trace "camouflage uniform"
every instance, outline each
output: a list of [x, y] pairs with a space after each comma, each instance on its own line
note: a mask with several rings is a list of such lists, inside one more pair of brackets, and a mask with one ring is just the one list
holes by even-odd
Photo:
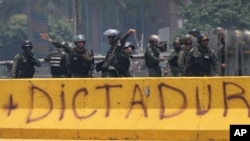
[[181, 50], [181, 46], [182, 46], [181, 42], [179, 38], [176, 38], [173, 43], [174, 49], [174, 51], [171, 51], [169, 56], [166, 60], [165, 62], [164, 60], [165, 66], [169, 67], [167, 66], [169, 65], [171, 71], [173, 76], [180, 76], [181, 74], [180, 67], [179, 69], [178, 63], [178, 59], [179, 53]]
[[151, 35], [149, 38], [149, 43], [147, 48], [146, 49], [144, 56], [146, 65], [148, 69], [148, 73], [149, 77], [161, 77], [161, 69], [160, 62], [163, 61], [164, 61], [160, 56], [161, 50], [160, 52], [160, 47], [158, 46], [159, 38], [157, 35]]
[[192, 36], [188, 34], [184, 36], [181, 41], [184, 46], [179, 53], [178, 60], [178, 66], [180, 70], [180, 76], [184, 76], [185, 75], [186, 61], [187, 56], [189, 52], [192, 47]]

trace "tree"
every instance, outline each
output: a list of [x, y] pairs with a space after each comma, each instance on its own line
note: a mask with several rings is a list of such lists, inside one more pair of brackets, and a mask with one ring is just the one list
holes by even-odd
[[0, 56], [4, 59], [13, 59], [13, 56], [21, 50], [21, 45], [24, 40], [27, 39], [28, 26], [27, 25], [27, 16], [23, 14], [18, 14], [20, 15], [14, 15], [10, 17], [6, 24], [3, 24], [3, 26], [1, 26], [0, 35], [0, 48], [1, 52]]
[[[0, 54], [1, 60], [6, 60], [13, 59], [13, 56], [17, 53], [21, 51], [21, 45], [23, 41], [24, 40], [28, 38], [28, 25], [27, 21], [28, 19], [26, 15], [25, 16], [26, 1], [20, 0], [2, 0], [0, 4], [0, 18], [3, 20], [0, 20]], [[72, 22], [66, 18], [62, 17], [63, 14], [62, 14], [56, 18], [55, 17], [56, 11], [55, 13], [52, 9], [51, 14], [55, 16], [49, 16], [49, 33], [53, 38], [54, 39], [62, 41], [62, 40], [71, 41], [72, 39], [72, 28], [73, 30]], [[58, 9], [60, 6], [63, 7], [61, 3], [57, 3]], [[44, 0], [44, 2], [49, 2], [48, 0]], [[44, 6], [44, 3], [41, 3], [41, 6]], [[62, 2], [67, 0], [59, 0], [62, 1]], [[24, 14], [19, 14], [19, 13], [23, 13]], [[64, 4], [66, 4], [65, 1]]]
[[49, 14], [54, 18], [56, 19], [60, 19], [60, 18], [65, 16], [65, 12], [67, 12], [68, 6], [72, 6], [70, 5], [72, 2], [73, 1], [65, 0], [43, 0], [41, 3], [41, 7], [48, 7]]
[[0, 19], [2, 19], [4, 21], [8, 21], [8, 19], [12, 16], [16, 14], [24, 13], [25, 11], [26, 4], [26, 0], [2, 0], [0, 4]]
[[72, 22], [71, 22], [67, 19], [66, 18], [62, 18], [58, 20], [59, 19], [55, 19], [51, 16], [49, 16], [49, 35], [50, 35], [52, 39], [54, 39], [58, 41], [72, 41], [73, 34], [73, 30], [71, 29], [73, 29]]
[[206, 30], [220, 26], [225, 28], [226, 29], [240, 29], [238, 30], [246, 29], [250, 27], [250, 18], [248, 14], [250, 8], [250, 4], [248, 0], [216, 0], [192, 0], [191, 4], [187, 6], [182, 6], [181, 10], [177, 15], [188, 21], [184, 24], [184, 28], [188, 29], [195, 28]]

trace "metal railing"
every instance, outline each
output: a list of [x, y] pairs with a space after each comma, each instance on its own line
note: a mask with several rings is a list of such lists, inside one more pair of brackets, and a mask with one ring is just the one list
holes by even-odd
[[[144, 54], [134, 54], [131, 63], [131, 71], [135, 77], [136, 76], [140, 77], [143, 76], [147, 76], [147, 69], [144, 65]], [[36, 71], [34, 77], [41, 78], [49, 78], [51, 77], [49, 63], [45, 62], [44, 59], [38, 59], [41, 61], [42, 65], [41, 67], [36, 67]], [[5, 61], [0, 61], [0, 78], [10, 78], [11, 76], [11, 71], [13, 60], [7, 60]], [[105, 56], [94, 56], [95, 63], [97, 63], [100, 61], [105, 59]], [[94, 72], [95, 77], [100, 77], [100, 73], [98, 72]]]

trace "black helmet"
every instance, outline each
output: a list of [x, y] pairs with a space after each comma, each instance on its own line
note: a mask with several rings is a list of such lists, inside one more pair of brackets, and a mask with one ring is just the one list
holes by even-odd
[[189, 32], [189, 34], [190, 34], [197, 38], [200, 34], [200, 31], [199, 30], [194, 28], [195, 29], [191, 29]]
[[202, 41], [209, 41], [209, 38], [207, 34], [201, 34], [198, 38], [198, 42], [200, 43]]
[[126, 42], [124, 46], [122, 47], [125, 48], [131, 47], [133, 51], [135, 49], [134, 45], [130, 42]]
[[120, 31], [116, 29], [109, 29], [105, 31], [104, 30], [103, 35], [104, 35], [108, 37], [108, 38], [112, 38], [112, 43], [116, 43], [120, 38], [121, 36]]
[[80, 42], [86, 42], [86, 39], [84, 35], [80, 34], [79, 35], [75, 35], [74, 37], [74, 41], [75, 43]]
[[22, 45], [22, 49], [26, 48], [24, 47], [29, 47], [33, 48], [32, 42], [29, 40], [25, 40]]
[[158, 45], [158, 43], [160, 40], [159, 36], [154, 34], [152, 35], [150, 35], [149, 38], [148, 42], [153, 45]]

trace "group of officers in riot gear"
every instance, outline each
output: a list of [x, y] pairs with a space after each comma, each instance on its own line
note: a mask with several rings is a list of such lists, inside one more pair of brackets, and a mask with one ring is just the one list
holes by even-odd
[[209, 40], [209, 36], [206, 34], [200, 34], [199, 30], [195, 29], [192, 29], [184, 37], [180, 38], [179, 37], [175, 38], [173, 43], [174, 49], [170, 54], [168, 58], [165, 61], [165, 65], [164, 63], [165, 69], [169, 67], [171, 71], [173, 76], [220, 76], [221, 74], [221, 70], [222, 64], [219, 60], [217, 54], [214, 49], [208, 47]]
[[[86, 42], [86, 39], [84, 35], [80, 34], [74, 37], [74, 47], [69, 46], [69, 44], [63, 41], [59, 42], [52, 40], [47, 33], [40, 33], [41, 40], [42, 39], [49, 42], [54, 45], [57, 49], [57, 51], [51, 53], [46, 56], [44, 60], [49, 62], [50, 64], [51, 73], [53, 78], [70, 78], [68, 77], [77, 78], [86, 78], [93, 77], [92, 71], [96, 68], [96, 71], [101, 71], [103, 77], [132, 77], [129, 70], [130, 66], [130, 61], [131, 55], [135, 48], [132, 43], [126, 41], [130, 34], [132, 34], [136, 31], [133, 29], [129, 29], [128, 32], [123, 35], [121, 35], [120, 31], [116, 29], [109, 29], [104, 32], [104, 36], [107, 36], [110, 47], [107, 53], [105, 60], [99, 63], [94, 67], [94, 56], [89, 52], [85, 46]], [[12, 69], [12, 78], [33, 78], [35, 71], [35, 66], [40, 67], [42, 63], [33, 55], [32, 50], [33, 46], [31, 41], [25, 40], [22, 46], [23, 53], [16, 55], [13, 62]]]
[[[134, 29], [129, 29], [123, 36], [120, 31], [116, 29], [108, 29], [103, 34], [107, 37], [110, 47], [104, 60], [98, 63], [94, 67], [94, 58], [93, 54], [89, 52], [85, 46], [86, 42], [85, 36], [81, 34], [74, 36], [74, 47], [70, 47], [66, 41], [58, 42], [51, 39], [47, 33], [41, 33], [40, 35], [41, 39], [49, 42], [57, 48], [58, 50], [49, 54], [43, 59], [50, 63], [52, 78], [66, 78], [70, 77], [77, 78], [84, 78], [93, 77], [92, 72], [94, 68], [97, 72], [101, 72], [101, 77], [131, 77], [130, 68], [132, 53], [135, 49], [135, 47], [131, 42], [127, 42], [129, 35], [133, 34], [137, 31]], [[174, 51], [171, 52], [169, 56], [160, 56], [161, 52], [165, 52], [167, 47], [166, 41], [161, 43], [158, 35], [150, 35], [145, 53], [144, 54], [145, 63], [148, 69], [148, 77], [156, 77], [167, 76], [169, 70], [171, 71], [173, 76], [209, 76], [214, 75], [219, 76], [220, 74], [221, 63], [218, 58], [214, 50], [208, 47], [209, 37], [205, 34], [200, 34], [197, 29], [192, 29], [188, 34], [181, 38], [178, 37], [173, 40]], [[42, 63], [33, 55], [32, 50], [33, 46], [30, 40], [25, 40], [22, 46], [24, 52], [15, 56], [12, 68], [12, 78], [31, 78], [34, 76], [35, 66], [40, 67]]]

